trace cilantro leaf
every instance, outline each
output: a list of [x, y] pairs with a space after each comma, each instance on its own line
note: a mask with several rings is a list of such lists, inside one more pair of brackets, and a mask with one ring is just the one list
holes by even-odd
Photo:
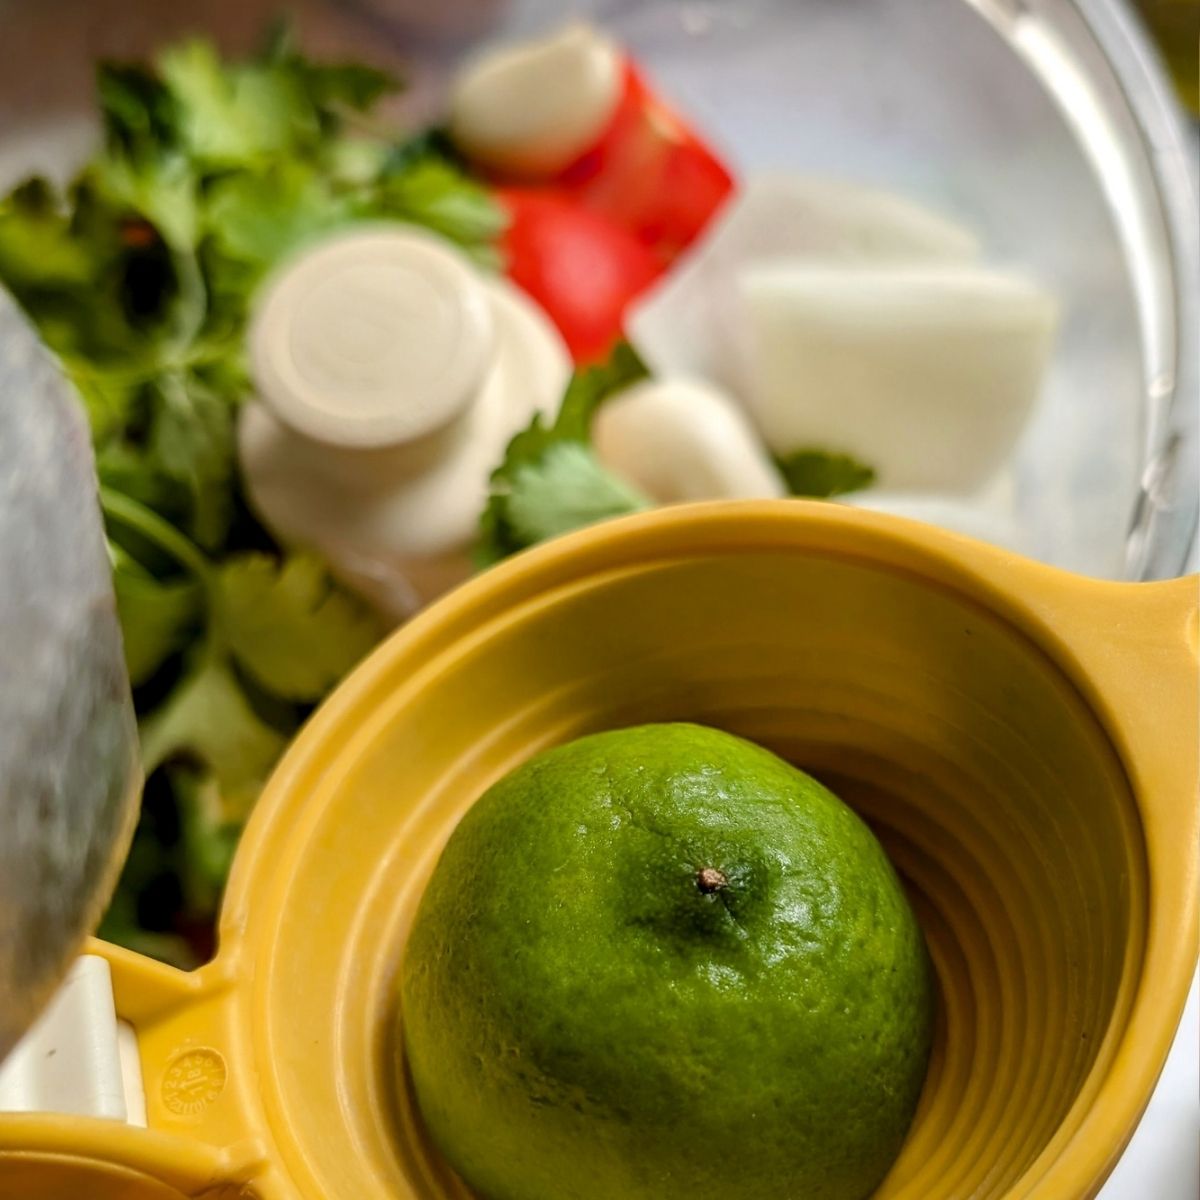
[[159, 581], [123, 548], [110, 542], [114, 587], [118, 613], [122, 629], [126, 662], [131, 681], [135, 687], [150, 678], [169, 656], [186, 645], [200, 621], [203, 608], [203, 596], [200, 582], [187, 577], [168, 581]]
[[278, 39], [259, 60], [243, 63], [223, 64], [211, 43], [197, 39], [169, 49], [159, 57], [159, 73], [175, 109], [180, 142], [193, 162], [212, 170], [258, 167], [265, 160], [310, 152], [326, 137], [339, 132], [338, 109], [364, 112], [400, 84], [390, 73], [361, 63], [315, 63], [293, 52], [287, 39]]
[[97, 448], [96, 456], [98, 476], [102, 489], [117, 494], [150, 511], [172, 525], [187, 525], [191, 508], [190, 492], [180, 481], [167, 477], [156, 464], [153, 456], [143, 447], [118, 438], [114, 438]]
[[825, 498], [869, 488], [875, 480], [877, 474], [873, 468], [850, 455], [816, 449], [801, 449], [776, 460], [792, 495], [821, 498]]
[[175, 98], [159, 77], [147, 65], [103, 62], [97, 66], [96, 85], [101, 116], [110, 150], [135, 159], [154, 157], [178, 146], [180, 114]]
[[116, 207], [127, 209], [146, 218], [163, 238], [178, 250], [190, 251], [197, 241], [199, 224], [195, 177], [187, 163], [179, 156], [159, 158], [140, 164], [127, 157], [111, 155], [99, 159], [86, 170], [83, 179]]
[[130, 423], [139, 391], [139, 382], [120, 372], [93, 367], [84, 361], [68, 364], [68, 373], [80, 394], [90, 426], [94, 446], [99, 447], [119, 436]]
[[72, 188], [68, 201], [58, 197], [41, 181], [31, 181], [0, 202], [0, 281], [12, 290], [36, 324], [45, 342], [63, 357], [69, 370], [89, 375], [117, 368], [127, 377], [142, 369], [152, 372], [154, 360], [178, 338], [186, 339], [202, 317], [203, 297], [184, 285], [185, 264], [176, 264], [160, 237], [120, 199], [102, 194], [86, 173]]
[[140, 727], [143, 767], [148, 774], [166, 762], [181, 759], [210, 771], [228, 802], [240, 804], [257, 792], [286, 744], [285, 736], [262, 721], [254, 711], [227, 662], [211, 654], [202, 656], [162, 705], [142, 721]]
[[385, 96], [401, 88], [401, 81], [390, 72], [361, 63], [316, 63], [297, 56], [286, 60], [297, 75], [304, 90], [318, 105], [325, 107], [342, 105], [356, 112], [366, 112]]
[[562, 441], [549, 446], [536, 464], [524, 463], [515, 469], [507, 500], [507, 519], [513, 535], [527, 546], [602, 520], [642, 510], [651, 505], [646, 497], [607, 470], [588, 446], [574, 441]]
[[180, 822], [180, 871], [186, 903], [194, 910], [211, 911], [218, 903], [248, 811], [232, 811], [213, 773], [180, 766], [169, 770], [172, 788], [178, 803]]
[[316, 112], [295, 74], [264, 66], [223, 64], [209, 41], [193, 40], [166, 49], [158, 60], [159, 73], [177, 108], [181, 144], [193, 162], [212, 169], [252, 167], [267, 156], [286, 153], [316, 140], [320, 132]]
[[432, 152], [425, 152], [413, 158], [404, 158], [400, 167], [393, 167], [384, 174], [368, 207], [374, 215], [408, 221], [430, 229], [478, 256], [482, 255], [487, 265], [495, 265], [493, 244], [506, 227], [507, 218], [503, 210], [484, 187], [468, 176], [448, 159]]
[[386, 219], [387, 213], [373, 208], [372, 192], [376, 187], [389, 156], [389, 148], [385, 142], [369, 136], [342, 136], [329, 140], [323, 148], [319, 160], [319, 165], [332, 187], [364, 198], [357, 203], [356, 212], [374, 212]]
[[186, 488], [190, 498], [190, 518], [186, 524], [199, 545], [209, 548], [219, 545], [227, 531], [233, 502], [229, 487], [234, 465], [233, 411], [227, 399], [212, 392], [196, 375], [173, 373], [162, 376], [153, 386], [155, 400], [148, 444], [151, 465]]
[[218, 618], [225, 641], [240, 667], [261, 686], [283, 698], [315, 702], [379, 641], [381, 630], [373, 615], [331, 579], [321, 562], [309, 554], [295, 553], [282, 563], [265, 554], [247, 553], [226, 560], [219, 573]]
[[88, 248], [72, 236], [67, 215], [60, 200], [45, 180], [35, 177], [18, 187], [0, 203], [0, 277], [17, 295], [31, 288], [86, 286], [94, 279], [94, 263]]
[[[588, 448], [592, 420], [600, 405], [613, 394], [647, 376], [647, 368], [630, 345], [619, 342], [608, 361], [577, 372], [570, 381], [555, 421], [550, 425], [537, 413], [529, 426], [511, 438], [503, 461], [491, 475], [489, 497], [482, 516], [474, 560], [479, 567], [490, 565], [550, 535], [537, 531], [555, 528], [561, 531], [587, 523], [586, 512], [596, 511], [597, 517], [631, 511], [642, 505], [642, 497], [627, 487], [622, 498], [617, 490], [624, 486], [600, 466], [569, 457], [545, 467], [545, 459], [552, 448], [566, 443]], [[518, 516], [512, 511], [513, 494], [518, 494]], [[551, 484], [563, 487], [556, 500]], [[526, 474], [522, 484], [521, 474], [532, 468], [533, 475]], [[556, 503], [561, 506], [561, 513], [554, 512]]]
[[538, 461], [548, 446], [563, 440], [571, 440], [583, 443], [589, 442], [592, 420], [600, 405], [612, 395], [647, 376], [648, 371], [632, 347], [625, 343], [619, 343], [608, 361], [577, 371], [570, 380], [554, 423], [547, 427], [541, 414], [536, 414], [528, 428], [518, 433], [508, 444], [504, 461], [493, 475], [493, 482], [501, 481], [520, 464]]
[[[302, 245], [350, 220], [352, 215], [349, 199], [334, 195], [325, 179], [312, 168], [298, 162], [281, 162], [259, 173], [238, 173], [216, 182], [210, 189], [204, 220], [218, 251], [249, 266], [259, 275]], [[242, 286], [250, 285], [249, 277]]]

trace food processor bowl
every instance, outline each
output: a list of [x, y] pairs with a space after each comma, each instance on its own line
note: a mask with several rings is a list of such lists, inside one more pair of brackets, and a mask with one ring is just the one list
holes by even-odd
[[[981, 502], [1015, 523], [1018, 546], [1034, 558], [1088, 574], [1116, 578], [1157, 578], [1179, 573], [1194, 543], [1197, 506], [1197, 419], [1200, 259], [1196, 189], [1196, 138], [1137, 19], [1120, 0], [928, 0], [921, 4], [828, 0], [649, 0], [453, 0], [434, 6], [411, 0], [296, 0], [290, 5], [301, 43], [314, 53], [361, 57], [400, 67], [410, 87], [396, 102], [396, 116], [412, 125], [436, 116], [450, 73], [466, 51], [488, 39], [531, 35], [577, 15], [607, 25], [743, 174], [768, 168], [843, 178], [892, 189], [943, 212], [979, 233], [988, 259], [1024, 268], [1058, 298], [1064, 318], [1043, 394], [1008, 472]], [[250, 51], [280, 7], [274, 2], [215, 0], [148, 6], [139, 0], [0, 0], [0, 187], [39, 169], [62, 178], [98, 137], [92, 93], [96, 57], [135, 58], [190, 32], [212, 36], [228, 52]]]

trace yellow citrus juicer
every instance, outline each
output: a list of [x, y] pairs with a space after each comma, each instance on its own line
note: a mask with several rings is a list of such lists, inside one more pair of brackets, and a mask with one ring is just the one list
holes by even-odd
[[1138, 1121], [1166, 1056], [1197, 958], [1197, 580], [1128, 585], [1081, 579], [936, 529], [835, 505], [787, 501], [673, 507], [592, 528], [522, 555], [447, 597], [381, 645], [316, 714], [277, 769], [244, 836], [227, 892], [216, 961], [189, 975], [95, 942], [112, 967], [117, 1013], [136, 1027], [149, 1127], [44, 1113], [0, 1117], [0, 1196], [34, 1200], [233, 1200], [438, 1200], [469, 1195], [424, 1140], [401, 1063], [396, 979], [414, 909], [445, 840], [465, 809], [497, 778], [540, 749], [597, 729], [673, 719], [707, 723], [754, 739], [819, 775], [873, 824], [908, 883], [937, 968], [941, 1002], [934, 1055], [914, 1127], [877, 1200], [1083, 1200], [1096, 1194]]

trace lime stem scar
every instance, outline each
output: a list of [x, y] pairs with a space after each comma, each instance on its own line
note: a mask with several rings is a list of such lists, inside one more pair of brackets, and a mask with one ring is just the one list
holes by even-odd
[[724, 873], [713, 867], [703, 867], [697, 871], [696, 879], [697, 886], [703, 894], [712, 894], [728, 886], [728, 880]]

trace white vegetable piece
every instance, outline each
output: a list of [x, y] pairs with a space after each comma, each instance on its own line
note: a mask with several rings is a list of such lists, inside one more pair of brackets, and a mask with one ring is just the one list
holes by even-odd
[[603, 464], [657, 501], [665, 503], [703, 499], [776, 497], [784, 495], [787, 488], [742, 409], [721, 390], [703, 381], [676, 378], [640, 382], [607, 401], [598, 411], [592, 429], [594, 446]]
[[368, 447], [417, 440], [441, 428], [460, 415], [473, 397], [494, 350], [494, 318], [483, 286], [470, 262], [445, 240], [419, 232], [380, 227], [334, 236], [290, 262], [264, 287], [247, 336], [254, 380], [280, 419], [307, 436], [335, 445]]
[[985, 485], [1010, 455], [1039, 392], [1056, 325], [1056, 304], [1044, 290], [1022, 275], [979, 268], [930, 267], [845, 269], [785, 263], [746, 270], [739, 289], [748, 313], [754, 374], [745, 397], [770, 449], [781, 456], [806, 447], [848, 452], [875, 468], [879, 488], [966, 493]]
[[490, 49], [462, 69], [452, 87], [449, 106], [449, 130], [452, 138], [468, 157], [483, 165], [529, 178], [546, 178], [562, 171], [596, 143], [618, 106], [622, 90], [622, 59], [614, 41], [593, 27], [575, 22], [545, 39]]
[[145, 1097], [135, 1032], [116, 1016], [110, 967], [106, 960], [93, 954], [78, 957], [58, 991], [39, 1018], [0, 1066], [0, 1112], [49, 1112], [114, 1120], [146, 1126]]
[[[480, 276], [453, 247], [421, 233], [389, 229], [358, 232], [305, 253], [269, 287], [251, 326], [252, 359], [261, 398], [244, 406], [239, 420], [239, 451], [250, 499], [263, 521], [282, 541], [318, 549], [338, 576], [392, 618], [401, 618], [470, 574], [469, 552], [487, 496], [488, 480], [512, 436], [530, 423], [534, 412], [555, 413], [571, 370], [569, 356], [557, 332], [539, 308], [507, 280]], [[313, 262], [320, 263], [319, 283], [314, 281]]]
[[740, 395], [745, 382], [746, 353], [744, 320], [736, 305], [736, 279], [746, 267], [787, 259], [854, 265], [970, 262], [979, 252], [974, 235], [942, 217], [893, 193], [847, 182], [768, 174], [750, 180], [715, 220], [703, 239], [655, 286], [633, 305], [625, 323], [631, 340], [655, 374], [688, 374], [713, 379]]

